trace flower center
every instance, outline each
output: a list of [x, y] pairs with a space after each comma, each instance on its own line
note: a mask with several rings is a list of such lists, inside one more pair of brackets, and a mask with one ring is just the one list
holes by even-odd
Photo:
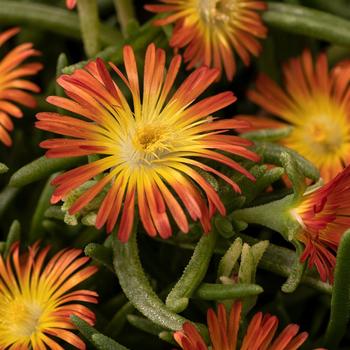
[[332, 153], [338, 150], [344, 142], [343, 137], [343, 133], [337, 122], [328, 117], [320, 117], [318, 122], [314, 122], [310, 127], [310, 137], [314, 142], [321, 152], [326, 153]]
[[164, 126], [156, 125], [150, 124], [152, 125], [144, 125], [137, 127], [135, 132], [131, 138], [131, 144], [124, 146], [125, 154], [125, 159], [128, 159], [128, 162], [135, 165], [145, 164], [150, 164], [154, 159], [158, 159], [167, 154], [172, 149], [173, 139], [173, 133]]
[[41, 306], [35, 302], [22, 299], [23, 298], [17, 298], [10, 300], [3, 300], [0, 306], [1, 319], [0, 320], [0, 328], [7, 331], [13, 337], [17, 339], [25, 338], [29, 338], [33, 333], [37, 332], [37, 327], [38, 327], [40, 318], [43, 312], [43, 310]]
[[200, 15], [204, 22], [208, 24], [214, 25], [225, 24], [229, 22], [232, 16], [238, 8], [236, 0], [199, 0], [198, 4], [199, 10]]

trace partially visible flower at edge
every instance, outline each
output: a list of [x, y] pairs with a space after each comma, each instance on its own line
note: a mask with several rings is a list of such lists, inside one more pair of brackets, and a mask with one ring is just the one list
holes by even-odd
[[305, 248], [301, 257], [301, 261], [308, 261], [309, 268], [315, 266], [318, 271], [322, 281], [329, 281], [333, 284], [333, 275], [336, 262], [336, 253], [341, 238], [343, 234], [350, 226], [350, 164], [332, 180], [323, 186], [311, 192], [304, 195], [300, 203], [292, 210], [292, 214], [302, 226], [296, 238], [305, 244]]
[[1, 315], [0, 326], [0, 349], [8, 348], [41, 350], [48, 349], [59, 350], [63, 348], [55, 341], [59, 338], [79, 349], [86, 349], [83, 341], [71, 331], [74, 327], [70, 320], [70, 315], [76, 315], [92, 325], [95, 321], [95, 314], [80, 302], [97, 303], [97, 293], [89, 290], [77, 290], [71, 291], [75, 286], [84, 281], [96, 272], [97, 268], [93, 266], [82, 267], [90, 260], [86, 257], [78, 257], [83, 252], [78, 249], [65, 249], [58, 252], [48, 262], [46, 258], [50, 248], [49, 245], [40, 251], [38, 242], [30, 247], [28, 253], [19, 254], [19, 243], [15, 243], [12, 247], [11, 251], [6, 260], [0, 255], [0, 311]]
[[77, 1], [78, 0], [66, 0], [66, 7], [71, 10], [75, 8]]
[[279, 87], [273, 80], [263, 74], [258, 77], [255, 90], [248, 91], [249, 99], [283, 121], [277, 121], [266, 117], [252, 116], [237, 116], [239, 119], [249, 121], [252, 126], [251, 130], [255, 129], [284, 127], [290, 125], [294, 126], [291, 133], [279, 142], [296, 151], [314, 164], [320, 171], [322, 177], [326, 183], [336, 176], [350, 161], [350, 66], [345, 64], [338, 64], [329, 72], [327, 58], [324, 52], [320, 54], [314, 63], [309, 50], [305, 50], [300, 57], [290, 59], [283, 68], [284, 80], [284, 88]]
[[[40, 55], [39, 51], [33, 49], [33, 44], [29, 43], [24, 43], [19, 45], [7, 53], [0, 61], [0, 141], [7, 146], [12, 146], [12, 141], [9, 132], [13, 130], [14, 126], [10, 116], [16, 118], [22, 118], [23, 112], [14, 103], [20, 104], [26, 107], [33, 108], [36, 106], [36, 101], [29, 93], [23, 90], [34, 92], [40, 92], [40, 88], [35, 84], [22, 78], [26, 76], [34, 75], [43, 68], [41, 63], [30, 63], [22, 64], [25, 59], [31, 57]], [[20, 30], [19, 28], [13, 28], [0, 33], [0, 47], [12, 37], [17, 34]]]
[[241, 344], [238, 349], [238, 334], [240, 326], [242, 304], [239, 300], [232, 305], [229, 315], [223, 304], [219, 304], [217, 314], [212, 309], [208, 309], [207, 318], [211, 345], [208, 347], [194, 325], [188, 322], [183, 325], [183, 329], [174, 333], [174, 338], [183, 350], [206, 350], [210, 349], [215, 350], [261, 350], [265, 349], [274, 350], [298, 350], [306, 340], [309, 335], [305, 332], [298, 334], [299, 330], [299, 326], [295, 324], [290, 324], [275, 338], [278, 325], [278, 317], [267, 314], [264, 315], [260, 312], [256, 313], [250, 322]]
[[113, 63], [109, 64], [130, 90], [133, 101], [133, 109], [128, 103], [116, 82], [112, 80], [102, 60], [91, 61], [85, 68], [76, 70], [71, 76], [63, 75], [57, 80], [70, 98], [49, 97], [48, 102], [84, 117], [89, 121], [53, 113], [38, 113], [36, 126], [41, 129], [73, 137], [69, 139], [53, 139], [42, 142], [41, 146], [48, 149], [46, 156], [52, 158], [69, 157], [98, 154], [105, 157], [67, 172], [55, 178], [51, 184], [58, 186], [52, 197], [52, 202], [56, 203], [80, 186], [97, 175], [109, 170], [102, 179], [82, 194], [70, 208], [69, 213], [74, 214], [91, 202], [106, 186], [110, 187], [97, 213], [96, 225], [99, 229], [107, 222], [107, 231], [111, 232], [120, 216], [118, 236], [121, 241], [127, 241], [132, 231], [136, 200], [143, 226], [151, 237], [158, 233], [163, 238], [171, 237], [172, 231], [167, 212], [171, 214], [181, 231], [189, 232], [188, 220], [183, 209], [174, 195], [178, 196], [193, 220], [200, 220], [205, 231], [210, 231], [210, 219], [215, 212], [225, 215], [225, 208], [218, 194], [211, 185], [195, 168], [212, 173], [229, 183], [235, 191], [240, 192], [239, 186], [225, 175], [199, 160], [213, 160], [234, 169], [254, 181], [253, 176], [244, 168], [221, 151], [255, 161], [259, 160], [259, 156], [246, 148], [252, 143], [237, 136], [225, 134], [229, 130], [247, 126], [246, 122], [237, 121], [233, 119], [217, 120], [210, 115], [236, 101], [232, 92], [224, 92], [193, 103], [218, 77], [218, 70], [202, 67], [190, 74], [170, 98], [169, 95], [181, 65], [181, 56], [176, 56], [172, 59], [168, 70], [165, 75], [165, 51], [150, 44], [147, 49], [145, 60], [143, 96], [141, 100], [137, 65], [133, 50], [129, 45], [123, 49], [126, 77]]
[[245, 65], [250, 65], [250, 55], [258, 56], [261, 50], [261, 45], [256, 38], [266, 38], [267, 29], [262, 22], [261, 18], [257, 11], [266, 9], [267, 4], [263, 1], [238, 0], [234, 1], [226, 0], [176, 0], [170, 1], [164, 0], [159, 1], [165, 4], [146, 5], [145, 8], [150, 11], [159, 13], [168, 12], [169, 14], [165, 17], [154, 21], [155, 25], [163, 26], [171, 23], [175, 23], [172, 36], [169, 45], [177, 49], [185, 48], [184, 59], [188, 64], [187, 68], [190, 69], [201, 65], [205, 65], [224, 69], [228, 80], [232, 80], [236, 70], [235, 52], [240, 57]]

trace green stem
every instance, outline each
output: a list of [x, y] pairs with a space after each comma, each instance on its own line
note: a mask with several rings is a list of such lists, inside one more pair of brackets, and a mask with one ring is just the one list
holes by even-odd
[[234, 220], [240, 221], [244, 222], [248, 224], [257, 224], [262, 225], [282, 234], [286, 240], [290, 240], [290, 232], [294, 227], [290, 225], [292, 220], [290, 219], [289, 210], [292, 209], [291, 204], [293, 199], [293, 195], [289, 195], [279, 200], [258, 206], [249, 208], [246, 208], [234, 211], [230, 216]]
[[350, 19], [350, 10], [348, 6], [338, 1], [320, 0], [304, 0], [305, 4], [312, 7], [315, 7], [323, 11], [337, 15], [344, 18]]
[[203, 235], [197, 244], [192, 256], [181, 277], [169, 294], [166, 299], [166, 304], [167, 308], [175, 312], [181, 312], [187, 308], [189, 299], [195, 291], [203, 279], [206, 273], [214, 250], [217, 237], [217, 233], [214, 228], [209, 234]]
[[115, 314], [104, 329], [104, 333], [111, 337], [116, 338], [122, 330], [125, 324], [127, 317], [127, 315], [133, 312], [134, 310], [134, 306], [129, 302], [128, 302], [120, 308]]
[[42, 223], [44, 216], [44, 214], [48, 207], [50, 203], [50, 199], [53, 192], [54, 188], [50, 183], [57, 174], [53, 174], [48, 180], [41, 194], [39, 199], [34, 213], [32, 219], [28, 236], [29, 236], [29, 242], [33, 242], [40, 238], [43, 232], [43, 228]]
[[75, 315], [70, 316], [72, 322], [78, 329], [83, 336], [94, 345], [99, 350], [129, 350], [120, 344], [98, 332], [95, 328], [91, 327], [87, 322]]
[[[120, 64], [123, 60], [122, 47], [128, 44], [132, 46], [135, 51], [139, 50], [144, 49], [147, 44], [155, 40], [155, 39], [160, 33], [161, 29], [158, 27], [152, 26], [150, 22], [146, 22], [132, 37], [130, 37], [124, 40], [115, 40], [112, 46], [108, 47], [96, 55], [96, 57], [100, 57], [106, 61], [111, 61], [115, 64]], [[74, 70], [82, 68], [86, 65], [87, 61], [82, 61], [75, 64], [66, 67], [61, 71], [66, 74], [70, 74], [74, 72]]]
[[261, 156], [261, 161], [262, 163], [278, 165], [284, 167], [283, 160], [280, 155], [283, 153], [288, 153], [290, 156], [299, 167], [303, 175], [315, 181], [319, 179], [320, 175], [318, 169], [310, 162], [296, 152], [292, 150], [282, 146], [274, 143], [255, 141], [255, 146], [251, 149]]
[[144, 315], [153, 322], [158, 325], [165, 328], [176, 331], [182, 328], [183, 323], [188, 320], [168, 310], [164, 304], [153, 290], [144, 272], [139, 258], [135, 231], [132, 235], [127, 243], [122, 243], [113, 235], [114, 268], [119, 280], [119, 282], [125, 294], [132, 304]]
[[[21, 2], [9, 0], [1, 0], [0, 13], [0, 20], [2, 24], [15, 25], [13, 24], [27, 25], [33, 28], [37, 28], [73, 38], [80, 39], [81, 35], [78, 16], [73, 12], [53, 6], [28, 2]], [[122, 39], [121, 33], [107, 25], [101, 25], [100, 29], [99, 38], [102, 45], [112, 45]]]
[[328, 41], [336, 44], [348, 46], [350, 45], [350, 22], [341, 18], [322, 11], [311, 9], [306, 7], [288, 4], [268, 2], [268, 10], [263, 13], [262, 17], [264, 21], [268, 26], [287, 31], [292, 33], [305, 35], [309, 37], [313, 37], [317, 39]]
[[349, 267], [350, 263], [350, 230], [347, 230], [344, 234], [340, 242], [338, 249], [336, 262], [334, 283], [331, 304], [331, 313], [325, 337], [325, 346], [330, 349], [335, 349], [345, 334], [350, 316], [350, 271]]
[[0, 217], [1, 219], [4, 214], [4, 213], [8, 207], [14, 199], [18, 193], [20, 189], [12, 187], [8, 186], [9, 187], [5, 187], [0, 194]]
[[[284, 277], [289, 277], [292, 271], [292, 267], [297, 258], [295, 252], [287, 248], [281, 247], [270, 243], [264, 254], [260, 260], [258, 266], [262, 269]], [[309, 286], [323, 293], [332, 294], [332, 286], [319, 280], [319, 279], [307, 271], [301, 279], [301, 283]], [[188, 250], [195, 250], [195, 244], [189, 243], [177, 242], [171, 239], [166, 240], [162, 240], [162, 243], [175, 245], [180, 248]], [[223, 256], [229, 248], [231, 243], [228, 241], [222, 241], [215, 247], [214, 253]], [[246, 242], [251, 245], [258, 243], [258, 239], [242, 234], [238, 235]]]
[[47, 177], [56, 172], [68, 169], [79, 165], [83, 163], [86, 157], [60, 158], [47, 158], [43, 156], [27, 164], [15, 172], [10, 178], [9, 185], [13, 187], [22, 187], [31, 183]]
[[[63, 97], [65, 96], [64, 89], [57, 83], [57, 79], [61, 76], [63, 68], [68, 65], [68, 61], [67, 57], [65, 53], [61, 53], [58, 58], [57, 60], [56, 69], [56, 75], [55, 92], [57, 96]], [[64, 115], [66, 112], [64, 109], [57, 107], [58, 114], [59, 113]]]
[[84, 252], [86, 256], [88, 256], [95, 261], [100, 264], [101, 264], [107, 268], [111, 271], [114, 272], [113, 265], [113, 257], [112, 250], [109, 248], [103, 246], [103, 245], [95, 243], [90, 243], [85, 247]]
[[81, 29], [85, 52], [89, 58], [97, 54], [99, 50], [99, 28], [100, 24], [99, 22], [97, 2], [96, 0], [80, 0], [77, 2], [78, 6], [79, 20]]
[[254, 284], [238, 284], [240, 283], [234, 284], [216, 284], [204, 283], [196, 290], [195, 297], [205, 300], [220, 300], [229, 299], [244, 298], [250, 296], [255, 296], [263, 292], [263, 288], [261, 286]]
[[150, 321], [146, 318], [134, 315], [127, 315], [127, 319], [130, 324], [135, 327], [143, 331], [157, 336], [163, 331], [165, 329], [157, 325]]
[[128, 350], [127, 348], [118, 343], [112, 339], [102, 334], [98, 333], [93, 335], [92, 336], [92, 342], [95, 346], [97, 350]]
[[131, 21], [136, 19], [135, 14], [135, 12], [133, 4], [133, 0], [114, 0], [114, 3], [118, 18], [121, 28], [122, 33], [126, 38], [128, 35], [128, 30], [127, 32], [128, 25]]
[[8, 233], [5, 245], [4, 254], [5, 257], [7, 257], [13, 244], [14, 243], [20, 240], [21, 232], [21, 226], [19, 221], [18, 220], [14, 220], [11, 225]]

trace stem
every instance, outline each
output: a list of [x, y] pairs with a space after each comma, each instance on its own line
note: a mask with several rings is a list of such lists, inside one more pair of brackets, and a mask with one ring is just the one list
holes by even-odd
[[128, 36], [128, 24], [129, 24], [131, 20], [135, 20], [136, 18], [134, 9], [133, 2], [132, 0], [114, 0], [114, 3], [121, 29], [123, 36], [126, 37]]
[[34, 242], [40, 238], [43, 232], [43, 228], [42, 223], [44, 216], [46, 210], [50, 204], [50, 199], [53, 192], [54, 188], [50, 183], [57, 174], [53, 174], [47, 181], [38, 201], [35, 211], [33, 215], [28, 236], [30, 242]]
[[81, 29], [85, 52], [89, 58], [97, 54], [99, 50], [99, 22], [97, 2], [96, 0], [80, 0], [77, 2], [78, 6], [79, 20]]
[[85, 157], [61, 158], [47, 158], [43, 156], [27, 164], [15, 172], [10, 178], [9, 185], [13, 187], [22, 187], [31, 183], [47, 177], [56, 172], [68, 169], [72, 167], [80, 165], [85, 159]]
[[272, 164], [280, 166], [284, 166], [283, 162], [281, 158], [281, 154], [285, 152], [288, 153], [291, 157], [297, 164], [302, 172], [303, 175], [315, 181], [319, 179], [320, 175], [318, 169], [310, 162], [296, 152], [292, 150], [277, 144], [268, 142], [254, 141], [255, 146], [251, 149], [261, 156], [261, 162], [265, 164]]
[[254, 284], [238, 284], [240, 283], [234, 284], [216, 284], [204, 283], [196, 290], [195, 297], [199, 298], [203, 300], [220, 300], [229, 299], [244, 298], [250, 296], [255, 296], [263, 292], [263, 288], [261, 286]]
[[130, 301], [143, 315], [156, 324], [162, 327], [175, 331], [182, 328], [183, 323], [188, 320], [168, 310], [164, 304], [153, 290], [144, 272], [139, 257], [135, 230], [127, 243], [122, 243], [115, 237], [115, 233], [113, 235], [114, 268], [119, 280], [120, 285], [125, 294]]
[[120, 344], [98, 332], [95, 328], [91, 327], [87, 322], [75, 315], [70, 316], [72, 322], [78, 329], [82, 335], [94, 345], [99, 350], [129, 350]]
[[341, 18], [322, 11], [316, 10], [301, 6], [286, 4], [269, 2], [267, 11], [263, 12], [262, 16], [263, 20], [268, 26], [296, 34], [300, 34], [341, 45], [350, 45], [350, 22]]
[[327, 12], [340, 16], [340, 17], [350, 19], [350, 10], [348, 6], [338, 1], [320, 0], [305, 0], [305, 4], [311, 7], [315, 7], [326, 12]]
[[[117, 39], [114, 41], [112, 46], [108, 47], [96, 55], [96, 57], [100, 57], [106, 61], [113, 61], [114, 64], [119, 64], [123, 62], [123, 58], [122, 47], [127, 44], [132, 45], [135, 52], [144, 48], [147, 44], [155, 40], [155, 39], [160, 33], [161, 29], [158, 27], [152, 26], [150, 22], [146, 22], [132, 37], [124, 40], [119, 40]], [[74, 70], [82, 68], [86, 65], [87, 61], [82, 61], [75, 64], [66, 67], [61, 71], [65, 74], [70, 74], [74, 72]]]
[[[73, 38], [80, 39], [81, 35], [78, 16], [74, 13], [57, 7], [42, 4], [38, 4], [27, 2], [21, 2], [9, 0], [1, 0], [0, 13], [0, 20], [2, 24], [15, 25], [13, 24], [26, 25], [33, 28], [37, 28]], [[99, 39], [102, 45], [112, 45], [122, 39], [121, 33], [107, 25], [101, 25], [99, 36]]]
[[18, 241], [20, 241], [21, 235], [21, 226], [19, 221], [18, 220], [14, 220], [11, 225], [8, 233], [5, 245], [4, 254], [5, 258], [8, 255], [13, 244], [14, 243]]
[[[293, 195], [289, 195], [279, 200], [258, 206], [249, 208], [246, 208], [234, 211], [230, 216], [235, 220], [244, 222], [248, 224], [257, 224], [262, 225], [280, 233], [286, 240], [290, 240], [290, 230], [295, 228], [291, 224], [292, 219], [290, 217], [289, 211], [292, 207], [291, 205], [292, 203]], [[296, 228], [300, 227], [298, 225]]]
[[350, 261], [350, 230], [347, 230], [344, 234], [340, 242], [338, 249], [335, 271], [335, 275], [331, 305], [331, 313], [325, 337], [325, 346], [330, 349], [335, 349], [345, 334], [350, 315], [350, 271], [349, 267]]
[[113, 266], [113, 258], [111, 249], [104, 246], [100, 244], [94, 243], [90, 243], [85, 247], [84, 252], [86, 256], [88, 256], [96, 262], [103, 265], [104, 266], [109, 270], [114, 273]]
[[5, 187], [0, 194], [0, 217], [1, 219], [4, 214], [4, 213], [15, 197], [19, 191], [19, 189], [8, 186], [9, 187]]
[[169, 294], [166, 299], [166, 304], [167, 308], [175, 312], [181, 312], [187, 308], [189, 299], [195, 291], [203, 279], [206, 273], [214, 250], [217, 237], [216, 229], [214, 229], [208, 234], [203, 236], [197, 244], [189, 263], [186, 267], [181, 277]]
[[[296, 254], [290, 249], [278, 246], [270, 243], [264, 254], [260, 260], [258, 266], [262, 269], [284, 277], [289, 277], [292, 271], [293, 264], [297, 258]], [[332, 286], [323, 282], [309, 272], [307, 271], [301, 279], [301, 283], [309, 286], [323, 293], [332, 294]], [[180, 248], [188, 250], [195, 250], [195, 245], [191, 243], [185, 243], [177, 242], [171, 239], [166, 240], [162, 240], [161, 243], [175, 245]], [[223, 256], [230, 247], [231, 242], [227, 241], [222, 241], [215, 247], [214, 253]], [[242, 238], [246, 242], [251, 245], [258, 243], [258, 239], [242, 234], [237, 235]]]

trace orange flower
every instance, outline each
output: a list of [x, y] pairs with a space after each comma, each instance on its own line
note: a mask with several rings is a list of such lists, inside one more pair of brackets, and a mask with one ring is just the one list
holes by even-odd
[[226, 131], [245, 126], [247, 122], [239, 122], [233, 119], [215, 120], [210, 114], [234, 102], [235, 98], [231, 92], [224, 92], [195, 103], [194, 102], [218, 76], [218, 70], [205, 67], [199, 68], [186, 78], [175, 93], [170, 93], [181, 64], [181, 56], [174, 56], [165, 74], [165, 52], [151, 44], [147, 50], [145, 60], [143, 95], [141, 100], [138, 72], [134, 52], [130, 46], [123, 47], [126, 77], [113, 63], [109, 64], [129, 89], [133, 100], [133, 108], [129, 105], [117, 83], [112, 80], [102, 60], [91, 61], [84, 69], [78, 69], [71, 76], [63, 75], [57, 81], [65, 90], [70, 99], [59, 97], [49, 97], [48, 102], [84, 117], [88, 121], [55, 113], [38, 113], [36, 126], [41, 129], [69, 136], [76, 139], [55, 139], [42, 142], [41, 146], [48, 149], [47, 156], [53, 158], [100, 154], [102, 158], [58, 176], [51, 184], [58, 186], [53, 195], [52, 202], [56, 203], [78, 187], [99, 174], [105, 175], [80, 196], [70, 208], [69, 213], [74, 215], [107, 187], [108, 191], [97, 213], [96, 226], [100, 229], [106, 222], [109, 233], [121, 215], [118, 236], [120, 240], [127, 241], [132, 229], [136, 200], [143, 226], [151, 237], [158, 233], [164, 238], [171, 236], [172, 231], [168, 216], [169, 211], [181, 231], [188, 232], [188, 220], [180, 204], [180, 200], [193, 220], [200, 220], [206, 232], [210, 229], [210, 219], [216, 210], [224, 216], [225, 208], [214, 188], [200, 173], [198, 169], [213, 173], [228, 182], [237, 192], [241, 191], [235, 182], [207, 164], [202, 163], [200, 159], [217, 161], [255, 180], [250, 173], [226, 154], [232, 154], [256, 161], [260, 158], [246, 148], [250, 143], [239, 137], [225, 134]]
[[82, 268], [88, 261], [88, 257], [79, 257], [81, 250], [75, 249], [62, 250], [55, 254], [49, 261], [45, 262], [50, 246], [40, 251], [37, 243], [28, 249], [28, 254], [19, 255], [19, 243], [13, 246], [9, 255], [5, 261], [0, 255], [0, 310], [1, 314], [0, 331], [0, 349], [8, 349], [59, 350], [63, 349], [56, 340], [60, 339], [79, 349], [86, 349], [83, 341], [71, 331], [74, 327], [70, 320], [70, 315], [76, 315], [92, 325], [95, 320], [95, 315], [85, 306], [79, 302], [97, 303], [97, 295], [94, 291], [80, 290], [71, 291], [76, 285], [85, 280], [96, 272], [96, 267], [90, 266]]
[[77, 1], [78, 0], [66, 0], [66, 7], [71, 10], [75, 8]]
[[[304, 343], [308, 336], [307, 332], [302, 332], [298, 336], [299, 326], [295, 324], [290, 324], [274, 339], [278, 324], [278, 318], [268, 314], [264, 315], [260, 312], [256, 314], [250, 322], [239, 349], [238, 346], [238, 336], [242, 306], [241, 302], [235, 302], [232, 307], [228, 316], [224, 305], [219, 304], [217, 314], [211, 309], [208, 310], [207, 319], [211, 344], [210, 349], [215, 350], [261, 350], [265, 349], [274, 350], [296, 350]], [[174, 337], [178, 344], [185, 350], [207, 350], [209, 349], [195, 327], [190, 323], [186, 322], [183, 326], [182, 331], [175, 332]]]
[[[29, 93], [23, 90], [34, 92], [41, 91], [37, 85], [21, 78], [27, 76], [34, 75], [43, 68], [41, 63], [32, 63], [22, 64], [26, 58], [39, 55], [38, 51], [34, 49], [32, 43], [23, 43], [13, 49], [0, 60], [0, 141], [7, 146], [12, 146], [12, 141], [9, 132], [13, 130], [13, 123], [10, 117], [22, 118], [23, 114], [21, 110], [14, 104], [17, 103], [27, 107], [32, 108], [36, 106], [36, 101]], [[13, 28], [0, 34], [0, 47], [12, 37], [17, 34], [20, 30], [19, 28]]]
[[153, 22], [157, 25], [166, 25], [170, 23], [175, 23], [172, 36], [169, 45], [177, 49], [186, 47], [184, 54], [185, 62], [188, 62], [188, 69], [203, 65], [216, 67], [220, 69], [224, 68], [228, 80], [232, 80], [236, 70], [236, 64], [234, 56], [235, 51], [246, 65], [250, 64], [250, 54], [257, 56], [261, 50], [261, 46], [256, 38], [265, 38], [267, 30], [263, 24], [257, 11], [266, 9], [266, 3], [262, 1], [240, 0], [160, 0], [164, 4], [158, 5], [145, 5], [146, 9], [153, 12], [169, 12], [169, 15]]
[[[350, 85], [350, 70], [344, 65], [338, 65], [329, 72], [327, 66], [327, 59], [325, 54], [320, 54], [314, 65], [310, 51], [305, 50], [300, 58], [291, 59], [283, 68], [285, 84], [283, 89], [265, 75], [260, 75], [256, 84], [256, 89], [248, 93], [249, 98], [267, 111], [280, 118], [288, 124], [279, 123], [276, 127], [280, 126], [293, 125], [293, 130], [289, 135], [281, 140], [282, 144], [296, 151], [317, 166], [326, 183], [333, 178], [343, 169], [345, 165], [350, 164]], [[256, 129], [273, 127], [270, 121], [256, 117], [244, 117], [238, 119], [249, 120]], [[254, 125], [256, 121], [260, 125]]]
[[336, 262], [336, 252], [341, 238], [343, 234], [350, 226], [350, 203], [349, 199], [350, 189], [350, 166], [348, 166], [332, 180], [325, 185], [309, 193], [305, 194], [302, 201], [296, 208], [292, 210], [292, 214], [296, 217], [302, 228], [296, 238], [305, 244], [305, 249], [301, 257], [302, 262], [308, 260], [309, 267], [316, 266], [322, 281], [329, 280], [332, 284], [333, 280], [333, 273]]

